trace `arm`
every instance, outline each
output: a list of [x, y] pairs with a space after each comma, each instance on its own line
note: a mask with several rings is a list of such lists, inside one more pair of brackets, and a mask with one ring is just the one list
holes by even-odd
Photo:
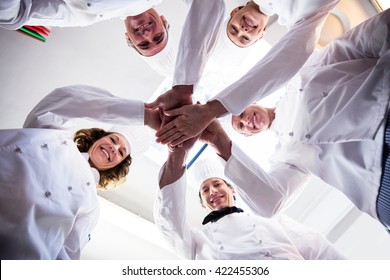
[[226, 133], [222, 128], [218, 121], [214, 121], [202, 134], [201, 139], [213, 147], [217, 154], [226, 161], [225, 174], [235, 185], [240, 196], [252, 210], [256, 214], [266, 217], [270, 217], [282, 209], [295, 195], [299, 189], [304, 186], [308, 178], [307, 174], [293, 166], [285, 163], [278, 163], [269, 173], [264, 170], [246, 154], [237, 147], [230, 139]]
[[97, 207], [90, 211], [90, 212], [78, 215], [71, 230], [65, 238], [63, 247], [59, 253], [57, 259], [80, 259], [81, 252], [82, 250], [90, 240], [91, 236], [91, 233], [95, 227], [99, 218], [99, 207]]
[[155, 223], [165, 238], [178, 254], [188, 259], [193, 259], [194, 244], [193, 244], [191, 228], [187, 223], [186, 218], [186, 182], [185, 163], [189, 150], [193, 146], [197, 139], [193, 139], [187, 142], [180, 148], [176, 147], [169, 150], [168, 157], [159, 174], [159, 184], [160, 188], [155, 205], [154, 214]]
[[281, 215], [277, 217], [277, 218], [284, 229], [289, 236], [291, 240], [295, 245], [302, 257], [307, 260], [343, 260], [347, 258], [341, 253], [339, 249], [322, 235], [318, 232], [304, 225], [297, 222], [285, 215]]
[[327, 17], [329, 12], [335, 3], [326, 6], [310, 17], [302, 20], [293, 25], [289, 30], [253, 68], [249, 71], [238, 81], [234, 83], [215, 96], [214, 99], [219, 100], [226, 109], [231, 113], [238, 116], [248, 105], [257, 101], [265, 97], [286, 84], [298, 71], [302, 67], [314, 50], [318, 41], [321, 29]]
[[174, 74], [173, 88], [160, 96], [153, 102], [147, 105], [148, 108], [155, 108], [159, 106], [165, 110], [192, 104], [192, 98], [193, 88], [198, 82], [203, 72], [205, 65], [214, 49], [225, 14], [225, 5], [223, 0], [217, 0], [213, 1], [205, 0], [193, 0], [191, 5], [182, 30], [182, 34], [179, 45]]
[[75, 85], [56, 89], [40, 101], [30, 113], [27, 118], [24, 124], [24, 128], [46, 128], [65, 129], [72, 126], [72, 122], [76, 119], [86, 119], [90, 121], [104, 122], [106, 123], [126, 125], [144, 125], [145, 109], [142, 101], [129, 100], [112, 95], [110, 92], [99, 88], [89, 86]]

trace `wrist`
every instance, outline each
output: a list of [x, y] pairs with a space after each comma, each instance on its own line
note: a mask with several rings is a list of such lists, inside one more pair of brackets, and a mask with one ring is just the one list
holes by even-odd
[[208, 112], [213, 119], [225, 114], [225, 113], [229, 112], [228, 111], [223, 105], [220, 101], [216, 100], [210, 100], [212, 101], [208, 101], [204, 106], [206, 110], [206, 112]]
[[193, 85], [177, 85], [173, 86], [173, 88], [174, 90], [180, 92], [178, 93], [192, 95], [193, 91]]

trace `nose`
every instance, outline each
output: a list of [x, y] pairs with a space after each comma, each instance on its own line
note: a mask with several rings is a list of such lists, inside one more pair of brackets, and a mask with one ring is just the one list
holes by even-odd
[[242, 24], [241, 29], [244, 30], [246, 32], [249, 30], [243, 25]]
[[110, 149], [113, 154], [116, 154], [118, 151], [120, 147], [120, 145], [116, 144], [112, 144], [111, 146], [110, 144]]

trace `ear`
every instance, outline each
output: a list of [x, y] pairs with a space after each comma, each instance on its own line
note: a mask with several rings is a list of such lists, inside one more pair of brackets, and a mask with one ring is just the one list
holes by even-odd
[[164, 25], [167, 31], [169, 30], [170, 26], [170, 25], [163, 15], [161, 15], [160, 18]]
[[231, 11], [230, 16], [233, 17], [240, 9], [240, 7], [237, 7]]
[[261, 33], [260, 38], [259, 36], [259, 40], [262, 39], [265, 35], [267, 31], [267, 30], [266, 26]]
[[125, 38], [128, 46], [130, 47], [134, 47], [134, 45], [131, 40], [127, 32], [123, 35], [125, 35]]

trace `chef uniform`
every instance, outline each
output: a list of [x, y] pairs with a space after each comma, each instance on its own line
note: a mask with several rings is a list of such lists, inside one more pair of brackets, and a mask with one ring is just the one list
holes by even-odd
[[338, 0], [292, 0], [288, 1], [282, 0], [254, 0], [255, 3], [259, 5], [260, 11], [269, 16], [277, 14], [279, 23], [288, 27], [288, 31], [253, 68], [249, 71], [239, 80], [222, 91], [213, 98], [221, 102], [226, 109], [231, 113], [238, 116], [247, 106], [265, 97], [285, 85], [285, 83], [291, 79], [305, 63], [314, 50], [317, 44], [322, 26], [333, 7], [337, 4]]
[[162, 2], [162, 0], [89, 0], [53, 0], [49, 2], [46, 0], [8, 0], [0, 2], [0, 27], [12, 30], [16, 30], [24, 25], [38, 25], [56, 27], [85, 26], [108, 19], [127, 16], [132, 16], [140, 14]]
[[[279, 147], [271, 159], [274, 165], [270, 172], [265, 172], [239, 149], [234, 143], [232, 147], [232, 157], [226, 162], [225, 175], [241, 188], [245, 188], [244, 182], [257, 182], [258, 188], [239, 191], [243, 195], [263, 202], [252, 209], [258, 214], [269, 216], [276, 212], [286, 198], [291, 196], [305, 181], [305, 174], [312, 174], [344, 193], [360, 210], [379, 220], [389, 228], [389, 217], [385, 218], [386, 214], [379, 213], [384, 219], [378, 218], [377, 199], [385, 195], [380, 195], [382, 168], [382, 155], [384, 143], [384, 131], [388, 129], [387, 117], [389, 108], [390, 86], [390, 49], [388, 41], [390, 26], [390, 9], [366, 21], [312, 56], [296, 77], [288, 84], [286, 93], [277, 104], [275, 111], [275, 117], [270, 129], [275, 132], [280, 140]], [[381, 203], [389, 209], [390, 203], [388, 199]]]
[[[187, 223], [185, 210], [186, 208], [186, 190], [188, 186], [186, 182], [186, 172], [178, 180], [164, 187], [159, 191], [155, 207], [155, 222], [159, 229], [170, 244], [180, 256], [187, 259], [207, 260], [238, 259], [253, 260], [292, 259], [296, 260], [311, 259], [344, 259], [343, 255], [327, 240], [323, 236], [283, 215], [268, 219], [250, 213], [235, 211], [218, 219], [207, 223], [200, 228], [194, 228]], [[207, 159], [207, 163], [203, 161], [194, 166], [195, 170], [201, 166], [208, 170], [198, 177], [205, 179], [215, 177], [221, 178], [219, 168], [212, 168], [213, 162]], [[160, 180], [162, 175], [160, 171]]]
[[[81, 250], [91, 238], [91, 233], [98, 220], [99, 214], [99, 207], [96, 187], [99, 182], [99, 172], [90, 166], [87, 153], [80, 153], [72, 138], [75, 131], [70, 129], [76, 118], [86, 118], [100, 122], [120, 124], [143, 124], [143, 102], [119, 99], [103, 89], [86, 86], [70, 86], [57, 89], [43, 99], [33, 110], [26, 119], [23, 129], [10, 129], [0, 130], [0, 255], [0, 259], [79, 259]], [[131, 141], [132, 155], [141, 149], [143, 144]], [[140, 135], [134, 132], [133, 139]]]

